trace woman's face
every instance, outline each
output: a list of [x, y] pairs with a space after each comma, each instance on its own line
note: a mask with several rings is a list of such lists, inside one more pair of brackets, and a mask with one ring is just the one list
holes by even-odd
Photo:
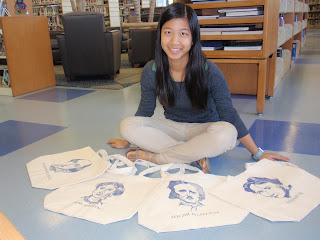
[[173, 61], [178, 61], [182, 63], [187, 63], [189, 59], [189, 52], [191, 48], [192, 44], [192, 36], [188, 21], [186, 18], [175, 18], [167, 22], [162, 26], [161, 33], [161, 45], [163, 50], [168, 56], [169, 63]]
[[271, 183], [267, 182], [269, 183], [257, 184], [252, 184], [250, 188], [257, 193], [258, 193], [264, 196], [269, 197], [280, 198], [284, 198], [285, 194], [284, 190], [279, 186], [281, 185]]
[[116, 188], [115, 186], [111, 185], [103, 185], [98, 187], [93, 191], [92, 195], [97, 198], [104, 198], [106, 196], [110, 196], [115, 192]]
[[88, 160], [84, 159], [79, 159], [75, 161], [70, 161], [64, 164], [61, 164], [56, 167], [60, 167], [58, 168], [68, 170], [72, 169], [75, 169], [87, 166], [88, 166], [92, 163]]

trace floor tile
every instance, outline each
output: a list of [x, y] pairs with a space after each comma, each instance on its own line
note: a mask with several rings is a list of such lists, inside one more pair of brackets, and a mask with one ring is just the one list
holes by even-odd
[[302, 51], [301, 53], [302, 57], [304, 55], [320, 55], [320, 51]]
[[[265, 120], [259, 120], [259, 119], [254, 122], [249, 131], [256, 144], [260, 147], [265, 150], [274, 151], [278, 151], [294, 153], [316, 155], [320, 155], [320, 124], [308, 123], [302, 123], [281, 121]], [[243, 147], [241, 144], [239, 147]]]
[[22, 97], [18, 97], [18, 99], [23, 99], [39, 101], [54, 102], [64, 102], [90, 93], [94, 92], [94, 90], [90, 90], [72, 89], [58, 88], [54, 88], [48, 90], [32, 94]]
[[295, 64], [320, 64], [320, 59], [318, 58], [313, 59], [311, 58], [306, 59], [304, 58], [298, 58], [297, 60], [296, 58]]
[[14, 151], [33, 143], [42, 139], [65, 129], [66, 127], [57, 126], [42, 124], [26, 122], [10, 120], [5, 122], [0, 123], [0, 156], [3, 156]]

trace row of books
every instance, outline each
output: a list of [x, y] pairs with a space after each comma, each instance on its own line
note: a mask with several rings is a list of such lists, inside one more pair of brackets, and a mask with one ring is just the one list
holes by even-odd
[[105, 4], [105, 1], [103, 0], [86, 0], [86, 5], [100, 5]]
[[61, 19], [59, 15], [57, 16], [48, 16], [47, 18], [48, 22], [48, 26], [52, 26], [60, 28], [62, 28], [62, 17]]
[[103, 13], [105, 16], [109, 16], [107, 15], [109, 14], [108, 7], [102, 6], [86, 6], [86, 11], [95, 12]]
[[32, 3], [35, 5], [40, 5], [45, 4], [43, 5], [48, 4], [61, 4], [60, 0], [32, 0]]
[[33, 10], [33, 15], [36, 16], [41, 16], [46, 15], [44, 16], [59, 15], [57, 14], [61, 13], [61, 6], [59, 5], [51, 5], [47, 6], [42, 6], [34, 7]]
[[10, 81], [8, 71], [8, 69], [4, 69], [3, 72], [3, 76], [1, 78], [1, 87], [10, 87]]

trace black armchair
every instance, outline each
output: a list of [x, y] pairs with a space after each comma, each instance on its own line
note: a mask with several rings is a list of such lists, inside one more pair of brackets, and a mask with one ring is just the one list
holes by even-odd
[[142, 65], [144, 65], [149, 61], [155, 58], [155, 50], [157, 30], [156, 28], [145, 27], [147, 28], [133, 28], [129, 29], [129, 34], [128, 53], [129, 61], [134, 67], [138, 67]]
[[59, 45], [62, 63], [67, 81], [70, 81], [72, 77], [83, 76], [104, 76], [108, 75], [110, 79], [114, 79], [116, 73], [119, 73], [121, 61], [121, 32], [118, 30], [113, 30], [105, 33], [105, 26], [104, 15], [100, 13], [90, 12], [73, 12], [62, 15], [64, 30], [64, 35], [57, 35], [57, 39]]

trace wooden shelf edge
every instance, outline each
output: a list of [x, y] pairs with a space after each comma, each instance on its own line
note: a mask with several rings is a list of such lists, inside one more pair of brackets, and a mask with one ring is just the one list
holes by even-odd
[[293, 36], [289, 37], [291, 38], [286, 39], [277, 46], [278, 47], [279, 47], [285, 44], [293, 38]]
[[303, 29], [302, 29], [296, 33], [293, 33], [293, 37], [297, 35], [302, 32]]
[[237, 59], [235, 58], [252, 59], [263, 58], [263, 51], [229, 51], [219, 50], [216, 50], [212, 51], [203, 51], [203, 52], [207, 58], [224, 58]]
[[209, 58], [207, 59], [215, 63], [238, 63], [242, 64], [251, 63], [257, 63], [260, 61], [257, 59], [225, 59], [213, 58]]

